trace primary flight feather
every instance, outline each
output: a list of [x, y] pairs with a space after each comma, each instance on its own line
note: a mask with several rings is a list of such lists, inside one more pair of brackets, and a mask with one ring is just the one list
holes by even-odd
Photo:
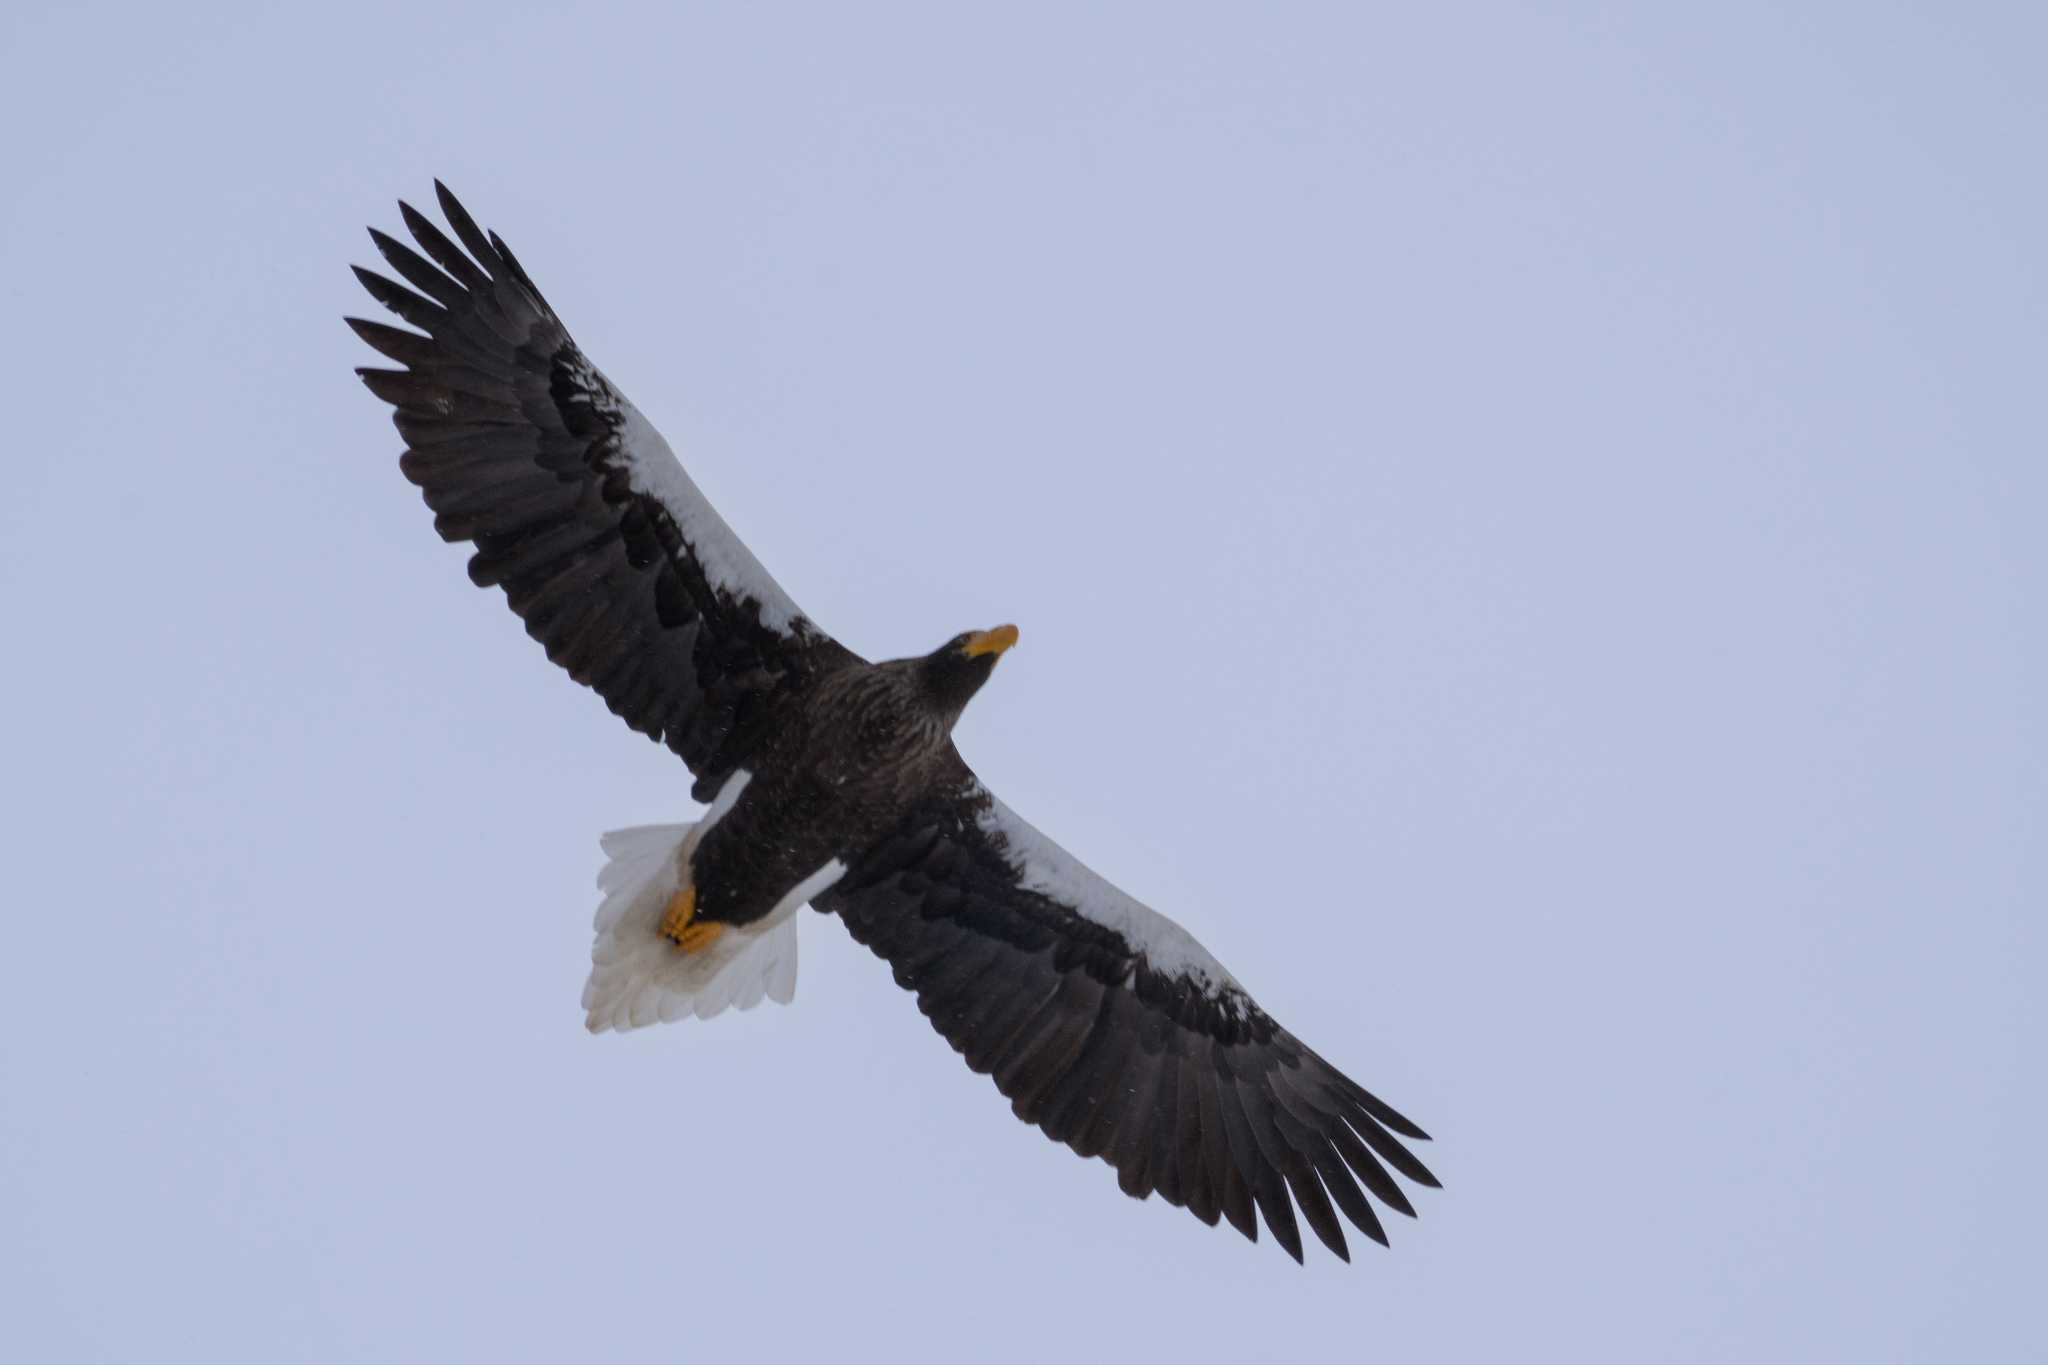
[[1127, 1194], [1161, 1197], [1256, 1241], [1259, 1219], [1297, 1262], [1303, 1256], [1295, 1209], [1330, 1250], [1349, 1259], [1338, 1211], [1374, 1241], [1387, 1241], [1372, 1201], [1411, 1217], [1415, 1211], [1393, 1173], [1426, 1187], [1438, 1182], [1402, 1141], [1427, 1135], [1279, 1026], [1190, 934], [1097, 876], [992, 796], [953, 747], [952, 726], [1018, 635], [1011, 625], [960, 633], [926, 656], [869, 664], [808, 619], [706, 501], [658, 432], [580, 351], [516, 258], [436, 182], [452, 238], [408, 204], [399, 208], [418, 250], [372, 229], [376, 246], [404, 283], [358, 268], [367, 292], [415, 331], [349, 318], [360, 337], [400, 367], [359, 370], [406, 440], [399, 467], [421, 490], [444, 539], [472, 542], [471, 579], [500, 589], [546, 653], [636, 730], [666, 744], [687, 763], [706, 811], [698, 822], [609, 833], [585, 1009], [591, 1030], [625, 1029], [793, 996], [798, 908], [833, 914], [881, 958], [971, 1069], [991, 1076], [1017, 1116], [1082, 1154], [1110, 1162]]

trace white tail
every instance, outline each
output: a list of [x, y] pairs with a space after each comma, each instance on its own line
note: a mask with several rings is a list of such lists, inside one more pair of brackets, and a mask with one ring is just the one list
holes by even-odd
[[689, 825], [644, 826], [606, 833], [600, 842], [609, 859], [597, 878], [604, 897], [596, 914], [592, 969], [581, 998], [591, 1032], [637, 1028], [690, 1015], [707, 1019], [730, 1007], [747, 1010], [766, 997], [786, 1005], [794, 996], [798, 962], [796, 910], [804, 902], [791, 898], [763, 920], [729, 928], [706, 948], [691, 954], [680, 953], [658, 931], [668, 901], [681, 886], [690, 853], [708, 825], [730, 805], [723, 792], [705, 821]]

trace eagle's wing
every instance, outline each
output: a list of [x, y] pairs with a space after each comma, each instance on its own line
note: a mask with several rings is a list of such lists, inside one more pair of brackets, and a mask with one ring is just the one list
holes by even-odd
[[418, 293], [369, 270], [355, 271], [370, 295], [419, 332], [349, 318], [359, 336], [405, 369], [361, 369], [365, 385], [395, 407], [394, 421], [408, 444], [400, 468], [420, 488], [444, 539], [474, 542], [469, 574], [479, 586], [498, 585], [552, 660], [598, 692], [633, 729], [667, 743], [696, 773], [699, 799], [709, 799], [767, 722], [776, 698], [816, 673], [855, 659], [808, 620], [708, 503], [658, 432], [583, 354], [502, 240], [484, 232], [438, 181], [439, 203], [462, 248], [407, 204], [402, 217], [427, 258], [373, 228], [371, 236], [388, 262]]
[[897, 983], [916, 993], [920, 1008], [975, 1072], [990, 1074], [1017, 1116], [1084, 1156], [1100, 1156], [1118, 1170], [1121, 1188], [1140, 1199], [1155, 1191], [1214, 1226], [1220, 1215], [1256, 1241], [1255, 1204], [1274, 1237], [1299, 1262], [1303, 1250], [1289, 1195], [1320, 1239], [1341, 1258], [1349, 1255], [1332, 1202], [1366, 1235], [1384, 1244], [1386, 1234], [1360, 1186], [1390, 1208], [1413, 1217], [1411, 1203], [1386, 1168], [1432, 1188], [1438, 1182], [1398, 1138], [1427, 1139], [1419, 1128], [1342, 1074], [1266, 1015], [1220, 964], [1186, 931], [1109, 884], [990, 795], [962, 765], [956, 789], [927, 800], [900, 828], [860, 859], [816, 905], [841, 916], [856, 939], [892, 964]]

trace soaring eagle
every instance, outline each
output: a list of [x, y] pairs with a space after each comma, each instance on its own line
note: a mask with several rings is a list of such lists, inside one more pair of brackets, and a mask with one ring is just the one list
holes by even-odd
[[591, 973], [582, 1000], [594, 1033], [793, 998], [797, 958], [795, 912], [809, 902], [878, 954], [972, 1071], [990, 1075], [1019, 1118], [1082, 1155], [1107, 1160], [1129, 1196], [1159, 1195], [1213, 1226], [1222, 1218], [1256, 1242], [1259, 1216], [1295, 1261], [1303, 1257], [1295, 1207], [1326, 1247], [1349, 1259], [1337, 1209], [1372, 1240], [1387, 1238], [1367, 1193], [1405, 1216], [1415, 1211], [1389, 1169], [1422, 1186], [1439, 1183], [1401, 1141], [1427, 1135], [1281, 1027], [1189, 933], [1091, 872], [987, 791], [950, 741], [954, 724], [1019, 634], [1012, 625], [957, 634], [926, 656], [870, 664], [808, 619], [708, 503], [655, 428], [582, 353], [511, 251], [436, 183], [453, 239], [406, 203], [399, 208], [420, 252], [372, 229], [375, 245], [406, 285], [358, 267], [368, 294], [416, 331], [350, 318], [355, 333], [402, 368], [361, 368], [366, 387], [394, 407], [404, 475], [421, 489], [443, 539], [472, 542], [471, 580], [499, 588], [546, 653], [635, 730], [669, 746], [692, 771], [699, 821], [607, 833]]

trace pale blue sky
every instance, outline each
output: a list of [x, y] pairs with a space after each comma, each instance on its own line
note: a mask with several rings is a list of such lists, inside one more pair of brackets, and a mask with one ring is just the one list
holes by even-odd
[[[12, 937], [0, 976], [0, 1330], [20, 1361], [972, 1359], [1803, 1361], [2040, 1360], [2044, 995], [2044, 373], [2048, 21], [2035, 6], [1524, 7], [775, 5], [437, 8], [363, 3], [315, 18], [277, 8], [25, 7], [0, 20], [0, 298], [13, 430], [0, 547], [11, 647], [0, 683]], [[810, 614], [872, 657], [924, 651], [960, 628], [1016, 619], [1025, 639], [962, 722], [962, 749], [1009, 804], [1203, 938], [1279, 1019], [1429, 1129], [1444, 1188], [1349, 1267], [1208, 1230], [1019, 1125], [837, 923], [808, 915], [796, 1004], [619, 1038], [586, 1036], [578, 1007], [603, 829], [688, 817], [687, 774], [557, 673], [431, 531], [339, 315], [371, 309], [344, 269], [439, 174], [511, 241], [585, 347], [661, 427], [728, 518]]]

